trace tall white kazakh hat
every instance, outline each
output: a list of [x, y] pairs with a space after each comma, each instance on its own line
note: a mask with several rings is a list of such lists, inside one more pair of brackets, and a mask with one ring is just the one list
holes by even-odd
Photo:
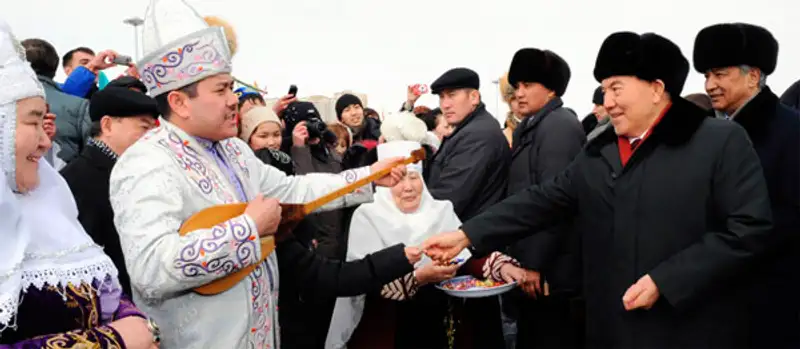
[[143, 51], [145, 55], [137, 64], [139, 73], [151, 96], [157, 96], [167, 92], [181, 88], [211, 76], [232, 71], [231, 61], [234, 45], [226, 35], [233, 36], [232, 31], [227, 32], [222, 26], [211, 25], [183, 0], [151, 0], [144, 17], [143, 32]]
[[[421, 144], [419, 142], [402, 140], [400, 141], [392, 141], [380, 144], [377, 147], [378, 159], [382, 160], [394, 157], [401, 157], [405, 158], [410, 157], [412, 152], [420, 148]], [[423, 167], [422, 162], [418, 162], [407, 165], [407, 170], [422, 173]]]
[[8, 24], [0, 19], [0, 87], [0, 135], [0, 167], [12, 188], [16, 188], [15, 173], [16, 164], [15, 159], [16, 109], [16, 101], [35, 96], [45, 97], [43, 88], [36, 75], [25, 57], [25, 50], [20, 43], [14, 36]]

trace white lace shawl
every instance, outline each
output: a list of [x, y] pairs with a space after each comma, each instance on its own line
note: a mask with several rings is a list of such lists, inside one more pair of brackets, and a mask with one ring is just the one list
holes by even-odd
[[73, 196], [64, 179], [42, 158], [39, 162], [39, 187], [25, 194], [17, 194], [15, 147], [16, 125], [16, 102], [21, 99], [38, 96], [44, 97], [43, 90], [7, 24], [0, 19], [0, 87], [0, 145], [0, 236], [3, 240], [0, 244], [0, 325], [0, 337], [4, 329], [15, 326], [16, 313], [22, 296], [31, 286], [41, 289], [46, 286], [53, 286], [63, 295], [66, 287], [70, 284], [77, 286], [83, 284], [92, 285], [95, 281], [110, 282], [110, 287], [118, 288], [117, 271], [113, 263], [91, 239], [77, 220], [78, 212]]

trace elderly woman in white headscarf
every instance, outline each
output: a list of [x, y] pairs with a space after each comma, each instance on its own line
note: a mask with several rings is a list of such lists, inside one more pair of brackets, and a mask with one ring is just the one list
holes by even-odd
[[52, 145], [43, 128], [46, 106], [43, 89], [24, 57], [24, 52], [5, 22], [0, 21], [0, 109], [0, 233], [3, 241], [0, 247], [0, 348], [116, 348], [141, 349], [157, 347], [158, 329], [122, 294], [114, 264], [92, 240], [78, 222], [76, 204], [66, 183], [43, 157]]
[[[441, 291], [434, 289], [431, 285], [454, 277], [460, 269], [481, 278], [488, 278], [496, 281], [511, 280], [506, 276], [519, 270], [511, 258], [496, 252], [483, 259], [471, 259], [464, 265], [441, 266], [424, 259], [418, 263], [415, 271], [384, 286], [380, 293], [357, 297], [338, 298], [326, 343], [326, 349], [346, 347], [350, 349], [367, 348], [448, 348], [447, 331], [443, 320], [448, 313], [447, 300]], [[458, 228], [461, 224], [453, 209], [452, 202], [434, 199], [427, 190], [422, 175], [422, 166], [418, 163], [408, 166], [406, 175], [403, 180], [392, 188], [379, 188], [376, 192], [374, 202], [360, 206], [353, 215], [349, 236], [347, 259], [353, 260], [397, 243], [414, 245], [439, 232]], [[417, 142], [400, 140], [380, 144], [377, 148], [379, 158], [408, 155], [421, 145]], [[459, 257], [464, 260], [470, 259], [470, 251], [464, 250]]]

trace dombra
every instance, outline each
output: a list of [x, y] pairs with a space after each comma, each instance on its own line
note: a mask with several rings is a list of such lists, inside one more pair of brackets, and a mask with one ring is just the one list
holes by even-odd
[[[272, 253], [275, 248], [276, 240], [287, 237], [300, 221], [310, 213], [331, 202], [389, 174], [394, 166], [380, 170], [324, 196], [305, 204], [281, 204], [282, 211], [281, 220], [276, 235], [261, 238], [261, 255], [258, 263], [253, 264], [218, 279], [212, 282], [194, 289], [196, 293], [203, 295], [215, 295], [226, 291], [233, 287], [246, 277], [262, 262]], [[184, 236], [196, 230], [211, 228], [226, 221], [244, 214], [248, 203], [236, 203], [213, 206], [202, 210], [193, 215], [183, 223], [179, 230], [179, 235]], [[397, 165], [406, 165], [424, 160], [426, 156], [423, 147], [412, 152], [411, 156], [397, 163]]]

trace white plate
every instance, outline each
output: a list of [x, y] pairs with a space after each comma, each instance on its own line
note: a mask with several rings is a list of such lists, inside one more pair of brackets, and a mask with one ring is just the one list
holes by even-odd
[[498, 295], [506, 292], [516, 287], [516, 283], [508, 283], [490, 288], [480, 287], [475, 287], [464, 290], [451, 290], [443, 286], [450, 283], [455, 283], [469, 279], [476, 279], [472, 276], [466, 275], [468, 276], [462, 276], [446, 280], [436, 285], [435, 287], [443, 291], [450, 296], [461, 298], [483, 298]]

